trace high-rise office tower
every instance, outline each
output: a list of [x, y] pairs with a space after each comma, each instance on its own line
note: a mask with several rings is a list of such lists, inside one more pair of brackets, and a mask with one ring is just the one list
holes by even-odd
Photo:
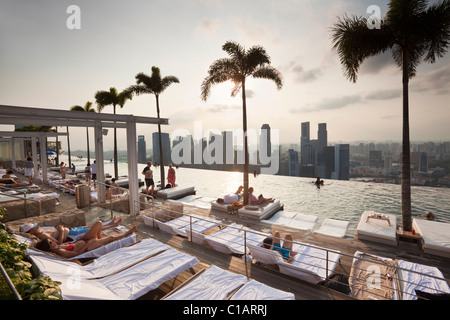
[[320, 165], [321, 164], [325, 161], [324, 156], [325, 151], [325, 147], [327, 147], [327, 132], [326, 123], [319, 123], [318, 126], [317, 155], [317, 161]]
[[288, 152], [288, 175], [291, 176], [299, 176], [299, 169], [298, 152], [293, 150], [294, 149], [289, 149]]
[[343, 180], [349, 180], [349, 162], [350, 164], [349, 144], [338, 144], [336, 145], [335, 146], [335, 169], [333, 173], [332, 174], [332, 179]]
[[310, 140], [310, 122], [302, 122], [301, 125], [301, 130], [300, 153], [300, 176], [306, 176], [311, 177], [315, 176], [315, 166], [316, 142]]
[[[261, 158], [262, 157], [267, 158], [271, 156], [271, 137], [270, 128], [269, 124], [263, 124], [261, 128], [260, 143], [259, 151], [260, 153], [260, 160]], [[264, 152], [264, 154], [261, 153]]]
[[146, 163], [146, 143], [145, 138], [143, 135], [139, 135], [138, 138], [138, 163]]
[[167, 165], [172, 162], [171, 161], [171, 151], [169, 134], [167, 133], [161, 133], [162, 142], [163, 156], [164, 163], [161, 163], [160, 157], [159, 138], [159, 133], [155, 131], [152, 135], [153, 157], [153, 163], [157, 163], [161, 165]]

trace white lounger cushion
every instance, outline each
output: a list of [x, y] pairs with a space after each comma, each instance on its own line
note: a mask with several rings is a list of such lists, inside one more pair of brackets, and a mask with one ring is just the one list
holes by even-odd
[[239, 217], [244, 218], [248, 218], [253, 219], [262, 220], [266, 218], [280, 210], [281, 206], [279, 200], [276, 200], [276, 201], [262, 205], [258, 206], [258, 210], [251, 210], [244, 207], [238, 210]]
[[386, 220], [372, 219], [367, 220], [367, 216], [378, 213], [371, 211], [365, 211], [362, 215], [356, 230], [359, 239], [366, 240], [388, 244], [393, 245], [397, 245], [397, 233], [396, 235], [397, 223], [396, 216], [383, 214], [385, 216], [389, 216], [390, 226]]
[[278, 264], [280, 272], [303, 280], [312, 283], [318, 283], [324, 280], [333, 273], [339, 261], [341, 255], [339, 251], [329, 251], [327, 256], [327, 249], [319, 247], [307, 245], [302, 245], [293, 247], [294, 252], [295, 251], [299, 253], [294, 256], [294, 261], [290, 263], [283, 261], [279, 262]]
[[100, 257], [89, 264], [85, 265], [79, 265], [69, 261], [60, 260], [48, 255], [31, 255], [31, 258], [41, 274], [60, 274], [61, 276], [70, 277], [76, 270], [77, 277], [89, 279], [107, 276], [123, 270], [132, 265], [159, 252], [169, 249], [171, 247], [153, 239], [143, 239], [142, 241], [133, 245], [121, 248]]
[[213, 265], [190, 282], [169, 296], [164, 299], [169, 300], [223, 300], [234, 290], [245, 283], [246, 283], [247, 279], [244, 275], [232, 273], [217, 267]]
[[349, 223], [348, 221], [343, 221], [331, 219], [325, 219], [321, 226], [318, 230], [314, 231], [314, 233], [317, 233], [340, 238], [343, 238], [346, 234]]
[[189, 215], [185, 215], [181, 217], [167, 222], [163, 222], [156, 220], [159, 229], [173, 235], [179, 235], [184, 237], [188, 237], [192, 224], [192, 230], [199, 233], [204, 233], [210, 229], [220, 225], [221, 221], [193, 214]]
[[295, 300], [294, 294], [273, 288], [257, 281], [252, 279], [248, 282], [233, 295], [230, 300]]
[[420, 219], [415, 218], [413, 221], [413, 228], [422, 236], [424, 243], [424, 252], [446, 257], [450, 257], [450, 224], [446, 223], [439, 222]]
[[182, 272], [195, 266], [198, 262], [197, 258], [183, 253], [175, 249], [169, 249], [156, 256], [155, 256], [133, 266], [123, 272], [97, 280], [115, 294], [124, 299], [137, 299], [149, 291], [156, 289], [163, 283], [175, 277]]
[[294, 228], [309, 231], [313, 229], [318, 219], [318, 216], [313, 215], [309, 215], [301, 213], [298, 213], [292, 220], [288, 226]]
[[189, 194], [189, 193], [193, 193], [195, 191], [195, 187], [184, 187], [184, 188], [177, 186], [178, 187], [164, 189], [162, 190], [158, 190], [156, 196], [159, 197], [161, 196], [166, 198], [167, 199], [181, 198], [182, 197]]
[[417, 298], [415, 290], [418, 290], [430, 293], [450, 293], [450, 289], [442, 273], [438, 268], [415, 263], [402, 260], [398, 260], [397, 263], [399, 268], [398, 271], [400, 281], [400, 285], [402, 289], [402, 296], [403, 300], [416, 300]]
[[[205, 236], [204, 240], [215, 250], [227, 254], [245, 254], [244, 242], [244, 236], [246, 233], [246, 245], [254, 245], [258, 246], [262, 245], [264, 239], [270, 235], [265, 234], [246, 228], [241, 225], [232, 224], [232, 225], [209, 235]], [[246, 229], [249, 232], [245, 232]]]

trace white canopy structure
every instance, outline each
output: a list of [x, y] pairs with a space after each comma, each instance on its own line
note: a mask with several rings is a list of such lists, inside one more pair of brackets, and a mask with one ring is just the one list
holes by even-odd
[[[127, 146], [128, 170], [130, 202], [130, 214], [137, 214], [139, 211], [139, 192], [137, 166], [137, 145], [136, 124], [155, 124], [168, 125], [168, 118], [145, 117], [141, 116], [86, 112], [78, 112], [62, 110], [18, 106], [0, 105], [0, 124], [28, 125], [41, 126], [59, 126], [94, 127], [95, 151], [95, 156], [97, 163], [97, 178], [99, 182], [99, 202], [105, 202], [105, 179], [103, 162], [103, 139], [102, 130], [105, 128], [126, 128]], [[32, 142], [32, 148], [33, 162], [37, 157], [37, 138], [44, 142], [47, 137], [62, 136], [68, 135], [66, 132], [8, 132], [0, 131], [0, 138], [7, 139], [11, 139], [12, 150], [14, 150], [13, 144], [15, 139], [20, 138], [30, 138]], [[41, 161], [44, 181], [46, 181], [47, 164], [46, 161]], [[41, 155], [46, 154], [45, 143], [41, 143]], [[13, 164], [15, 160], [14, 151], [12, 151]], [[37, 166], [35, 162], [35, 170], [37, 170]]]

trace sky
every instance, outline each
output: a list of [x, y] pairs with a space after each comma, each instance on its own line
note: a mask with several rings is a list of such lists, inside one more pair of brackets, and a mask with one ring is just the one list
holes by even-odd
[[[345, 77], [336, 51], [332, 49], [331, 28], [344, 14], [368, 17], [367, 8], [371, 5], [379, 6], [382, 16], [387, 12], [389, 1], [363, 0], [142, 0], [119, 1], [115, 0], [0, 0], [0, 104], [68, 110], [74, 105], [83, 105], [88, 101], [95, 102], [95, 92], [113, 87], [120, 91], [136, 83], [135, 76], [141, 72], [151, 75], [151, 66], [159, 66], [162, 76], [174, 75], [181, 81], [171, 85], [160, 97], [161, 116], [170, 120], [162, 130], [171, 134], [174, 130], [183, 129], [193, 134], [195, 125], [200, 125], [204, 133], [212, 129], [221, 131], [242, 129], [242, 102], [240, 94], [231, 98], [232, 83], [228, 82], [213, 86], [207, 102], [200, 100], [201, 84], [214, 60], [229, 57], [221, 48], [226, 41], [235, 41], [247, 48], [256, 45], [264, 47], [271, 58], [271, 65], [282, 73], [284, 87], [279, 91], [271, 80], [249, 79], [247, 85], [248, 128], [258, 131], [265, 122], [278, 133], [280, 143], [299, 143], [302, 122], [310, 122], [312, 139], [317, 138], [318, 123], [327, 123], [328, 140], [349, 143], [362, 140], [379, 141], [401, 141], [402, 127], [402, 94], [401, 71], [395, 64], [390, 53], [370, 58], [362, 64], [356, 84]], [[410, 84], [410, 133], [412, 141], [448, 141], [450, 137], [450, 85], [450, 53], [433, 64], [422, 62]], [[153, 95], [134, 96], [116, 113], [156, 117], [156, 103]], [[72, 150], [85, 148], [85, 129], [72, 127], [70, 131]], [[138, 135], [144, 135], [149, 147], [152, 133], [158, 129], [153, 125], [138, 125]], [[118, 149], [126, 149], [125, 130], [119, 129]], [[105, 150], [112, 148], [112, 133], [104, 141]], [[72, 4], [79, 7], [79, 15], [68, 9]], [[112, 114], [112, 106], [107, 106], [102, 112]], [[68, 28], [75, 22], [79, 22], [79, 29]], [[0, 130], [8, 130], [12, 126], [0, 125]]]

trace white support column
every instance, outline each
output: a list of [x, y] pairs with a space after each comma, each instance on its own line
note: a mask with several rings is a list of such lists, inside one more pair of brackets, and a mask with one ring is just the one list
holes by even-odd
[[105, 188], [104, 158], [103, 155], [103, 144], [102, 125], [100, 121], [96, 121], [94, 129], [95, 147], [96, 172], [98, 184], [98, 199], [100, 203], [104, 203], [106, 201]]
[[43, 182], [46, 183], [47, 181], [47, 164], [46, 143], [46, 139], [45, 135], [41, 134], [40, 139], [40, 159], [42, 172]]
[[16, 168], [15, 149], [15, 139], [13, 138], [12, 137], [10, 145], [11, 147], [11, 159], [12, 163], [11, 166], [12, 168]]
[[129, 190], [129, 196], [130, 214], [135, 216], [139, 214], [140, 209], [139, 198], [139, 188], [137, 166], [137, 145], [136, 126], [136, 122], [130, 118], [127, 122], [127, 148], [128, 168]]
[[38, 176], [39, 178], [39, 171], [37, 157], [37, 141], [36, 137], [31, 137], [32, 156], [33, 166], [34, 164], [33, 172], [33, 176], [35, 180]]

